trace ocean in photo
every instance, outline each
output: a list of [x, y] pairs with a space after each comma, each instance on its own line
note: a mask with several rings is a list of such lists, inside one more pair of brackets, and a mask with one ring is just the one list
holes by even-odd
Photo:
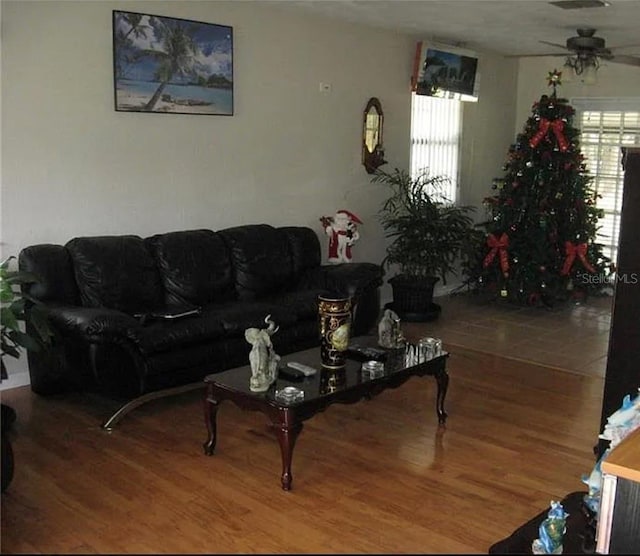
[[[172, 99], [183, 101], [192, 100], [203, 101], [212, 103], [210, 107], [212, 111], [217, 114], [233, 114], [233, 94], [232, 89], [224, 89], [203, 87], [191, 85], [184, 85], [168, 84], [163, 91], [162, 95], [170, 95]], [[147, 101], [150, 99], [159, 86], [158, 82], [127, 80], [120, 79], [116, 84], [117, 90], [118, 105], [120, 106], [124, 104], [121, 99], [130, 95], [137, 97], [145, 97]], [[188, 106], [184, 107], [179, 107], [179, 110], [183, 108], [188, 110]]]

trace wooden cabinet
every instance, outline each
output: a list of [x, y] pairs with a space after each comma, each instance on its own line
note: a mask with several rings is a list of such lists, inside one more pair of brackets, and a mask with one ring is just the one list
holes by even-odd
[[640, 429], [636, 429], [615, 447], [602, 462], [602, 474], [603, 482], [598, 522], [597, 543], [596, 552], [602, 554], [640, 554]]
[[[640, 148], [623, 148], [623, 163], [625, 174], [617, 267], [617, 275], [618, 281], [615, 288], [603, 398], [600, 428], [598, 432], [603, 430], [609, 416], [619, 408], [625, 395], [629, 394], [633, 398], [638, 392], [640, 385]], [[600, 441], [598, 445], [599, 457], [608, 446], [608, 441]]]

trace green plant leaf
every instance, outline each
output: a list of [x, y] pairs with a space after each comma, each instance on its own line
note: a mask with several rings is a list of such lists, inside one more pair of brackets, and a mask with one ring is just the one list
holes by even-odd
[[[42, 309], [42, 303], [28, 294], [22, 293], [20, 285], [38, 282], [37, 276], [30, 272], [9, 269], [9, 265], [14, 256], [10, 256], [0, 263], [0, 334], [2, 351], [0, 357], [8, 356], [16, 358], [20, 358], [21, 348], [31, 351], [37, 351], [50, 344], [53, 334], [48, 322], [46, 313]], [[30, 326], [29, 333], [20, 330], [20, 321], [25, 322], [26, 316], [26, 311], [30, 311]]]
[[12, 344], [11, 345], [6, 342], [2, 341], [2, 347], [3, 355], [8, 355], [17, 359], [18, 358], [20, 357], [20, 353], [18, 349]]
[[469, 214], [476, 209], [470, 206], [461, 206], [453, 204], [442, 194], [442, 187], [449, 182], [448, 178], [441, 176], [434, 176], [426, 169], [413, 179], [407, 170], [395, 169], [391, 173], [379, 169], [372, 177], [373, 182], [382, 183], [388, 187], [390, 192], [378, 213], [387, 239], [391, 240], [387, 247], [387, 252], [382, 266], [397, 265], [401, 274], [415, 277], [438, 276], [446, 283], [446, 275], [455, 271], [455, 262], [460, 254], [463, 244], [467, 239], [473, 226], [473, 220]]
[[19, 326], [18, 321], [14, 312], [8, 307], [2, 307], [0, 314], [0, 323], [3, 328], [8, 328], [12, 330], [19, 330]]
[[18, 345], [28, 350], [35, 351], [39, 351], [41, 347], [39, 343], [27, 334], [20, 331], [12, 330], [9, 334], [10, 338]]

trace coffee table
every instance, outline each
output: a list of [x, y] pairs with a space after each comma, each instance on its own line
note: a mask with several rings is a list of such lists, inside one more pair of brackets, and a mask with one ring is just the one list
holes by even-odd
[[[382, 377], [370, 378], [361, 372], [361, 360], [348, 360], [344, 369], [337, 371], [322, 368], [320, 358], [320, 347], [282, 356], [282, 365], [290, 361], [296, 361], [317, 368], [317, 373], [300, 381], [293, 381], [279, 377], [267, 392], [257, 393], [250, 391], [249, 384], [251, 369], [249, 365], [205, 376], [204, 416], [209, 436], [203, 445], [205, 455], [213, 455], [217, 439], [216, 417], [219, 405], [223, 400], [230, 400], [243, 409], [260, 411], [267, 415], [276, 431], [281, 451], [282, 463], [281, 485], [284, 490], [290, 490], [293, 478], [291, 468], [293, 451], [296, 440], [303, 427], [303, 422], [334, 403], [353, 403], [363, 399], [369, 399], [387, 389], [399, 387], [412, 376], [434, 376], [437, 383], [436, 413], [440, 425], [445, 425], [447, 415], [443, 407], [449, 380], [445, 365], [449, 354], [445, 352], [438, 356], [420, 364], [409, 366], [405, 364], [404, 350], [388, 350]], [[304, 400], [288, 404], [276, 399], [275, 392], [287, 386], [294, 386], [304, 391]], [[356, 337], [351, 342], [364, 346], [376, 346], [376, 340], [372, 337]]]

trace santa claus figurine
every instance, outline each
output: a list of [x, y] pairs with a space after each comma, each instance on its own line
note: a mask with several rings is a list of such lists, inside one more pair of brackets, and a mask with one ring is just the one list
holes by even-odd
[[346, 263], [351, 262], [352, 258], [351, 247], [360, 237], [359, 233], [357, 229], [357, 224], [362, 224], [362, 221], [353, 213], [345, 209], [337, 211], [333, 217], [322, 216], [320, 220], [325, 229], [325, 232], [329, 238], [328, 253], [328, 262], [333, 263]]

